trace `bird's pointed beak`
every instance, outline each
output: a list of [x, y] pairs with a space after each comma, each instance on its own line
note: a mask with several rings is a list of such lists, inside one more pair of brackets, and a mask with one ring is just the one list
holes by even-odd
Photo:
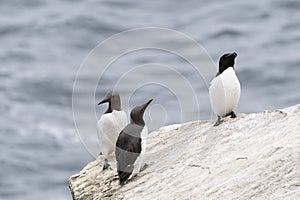
[[147, 108], [149, 104], [154, 100], [152, 99], [151, 99], [146, 103], [144, 104], [144, 108]]
[[235, 57], [237, 57], [237, 53], [236, 52], [232, 52], [234, 53], [229, 54]]
[[109, 101], [106, 99], [104, 99], [97, 104], [100, 105], [104, 103], [107, 103]]

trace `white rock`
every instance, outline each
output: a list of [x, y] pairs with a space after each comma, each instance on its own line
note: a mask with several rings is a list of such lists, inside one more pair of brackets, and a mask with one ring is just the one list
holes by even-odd
[[240, 114], [234, 119], [226, 118], [224, 123], [217, 127], [213, 127], [213, 121], [200, 121], [164, 127], [150, 134], [147, 143], [147, 149], [145, 161], [149, 167], [123, 186], [118, 186], [117, 175], [114, 167], [102, 172], [102, 157], [90, 163], [80, 172], [69, 179], [69, 186], [75, 200], [116, 199], [132, 199], [136, 200], [159, 199], [193, 199], [286, 199], [298, 199], [300, 195], [300, 104], [283, 110], [270, 111], [254, 114]]

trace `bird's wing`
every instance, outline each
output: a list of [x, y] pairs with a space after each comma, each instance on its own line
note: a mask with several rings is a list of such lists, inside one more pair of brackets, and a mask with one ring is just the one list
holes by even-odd
[[134, 164], [137, 158], [140, 154], [142, 149], [141, 144], [141, 139], [139, 135], [136, 133], [141, 133], [143, 127], [131, 124], [125, 127], [121, 132], [117, 141], [116, 146], [116, 150], [115, 152], [116, 156], [118, 173], [120, 177], [120, 178], [125, 175], [128, 179], [131, 174], [132, 173]]

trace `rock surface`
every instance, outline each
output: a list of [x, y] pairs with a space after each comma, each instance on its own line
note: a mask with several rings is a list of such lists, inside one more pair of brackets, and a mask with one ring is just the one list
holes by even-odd
[[128, 182], [123, 186], [118, 185], [115, 163], [107, 171], [102, 171], [102, 162], [103, 158], [99, 156], [96, 161], [91, 162], [79, 173], [70, 177], [69, 186], [74, 199], [79, 200], [114, 199], [140, 199], [147, 200], [176, 199], [180, 200], [191, 199], [277, 199], [299, 199], [300, 195], [300, 104], [292, 107], [280, 110], [270, 111], [254, 114], [240, 114], [234, 119], [226, 118], [224, 123], [217, 127], [213, 127], [214, 121], [200, 121], [164, 127], [150, 134], [147, 143], [147, 154], [144, 161], [149, 165], [146, 169]]

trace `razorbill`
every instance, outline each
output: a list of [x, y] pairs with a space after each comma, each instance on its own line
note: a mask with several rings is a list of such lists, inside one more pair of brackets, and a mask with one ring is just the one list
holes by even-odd
[[128, 178], [133, 174], [134, 175], [140, 171], [142, 164], [142, 160], [145, 149], [146, 142], [145, 140], [148, 134], [148, 130], [143, 118], [143, 115], [147, 107], [153, 99], [151, 99], [146, 103], [136, 107], [131, 110], [130, 117], [130, 123], [123, 129], [118, 138], [116, 145], [116, 149], [115, 153], [117, 162], [117, 168], [119, 180], [120, 185], [123, 185]]
[[104, 156], [104, 159], [103, 170], [107, 169], [110, 166], [108, 162], [108, 158], [109, 154], [113, 153], [115, 149], [115, 145], [120, 132], [127, 124], [128, 123], [126, 114], [125, 112], [121, 110], [121, 101], [118, 92], [114, 91], [109, 91], [101, 102], [98, 103], [98, 105], [105, 103], [108, 103], [108, 107], [104, 114], [103, 114], [98, 122], [97, 127], [97, 133], [99, 140], [101, 152]]
[[237, 77], [234, 69], [235, 59], [237, 57], [237, 53], [233, 52], [234, 53], [229, 53], [225, 54], [220, 58], [219, 63], [219, 71], [216, 76], [211, 82], [209, 89], [209, 95], [212, 108], [214, 113], [218, 116], [218, 120], [214, 126], [217, 126], [223, 122], [220, 118], [230, 115], [232, 119], [236, 117], [236, 114], [234, 112], [238, 104], [240, 97], [240, 83]]

